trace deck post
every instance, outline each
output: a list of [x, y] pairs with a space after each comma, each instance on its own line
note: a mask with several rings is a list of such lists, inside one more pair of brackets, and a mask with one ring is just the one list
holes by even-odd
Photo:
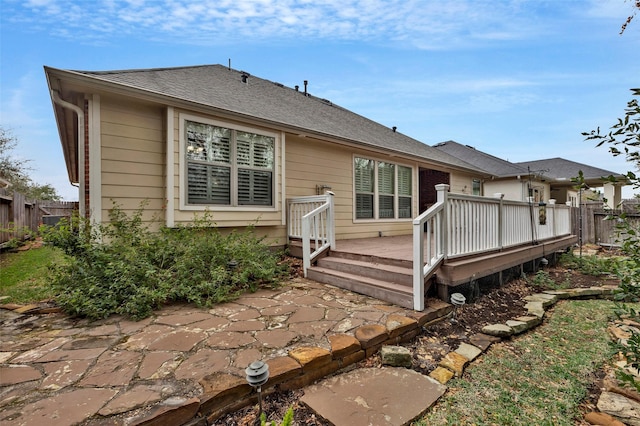
[[413, 298], [414, 310], [419, 311], [423, 311], [425, 307], [424, 299], [424, 268], [423, 264], [424, 260], [424, 246], [423, 242], [424, 238], [423, 231], [423, 224], [419, 221], [413, 223]]
[[436, 235], [439, 233], [442, 237], [442, 248], [444, 256], [444, 259], [447, 259], [449, 252], [448, 248], [449, 232], [449, 228], [448, 224], [449, 220], [449, 207], [447, 201], [448, 197], [448, 193], [450, 186], [447, 184], [439, 184], [435, 186], [437, 193], [437, 203], [443, 203], [444, 207], [444, 214], [442, 215], [442, 219], [439, 224], [440, 229], [436, 230]]
[[334, 198], [334, 193], [329, 191], [326, 195], [327, 197], [327, 201], [330, 205], [327, 213], [328, 237], [330, 245], [330, 250], [336, 250], [335, 225]]
[[547, 208], [553, 213], [550, 215], [552, 218], [552, 223], [553, 227], [552, 232], [552, 236], [555, 238], [559, 233], [558, 228], [559, 228], [558, 224], [557, 215], [558, 210], [556, 208], [556, 200], [554, 199], [550, 199], [549, 198]]
[[494, 193], [494, 197], [499, 199], [498, 220], [498, 246], [501, 251], [503, 248], [503, 205], [504, 193]]
[[303, 239], [302, 237], [303, 255], [303, 265], [304, 277], [307, 278], [307, 270], [310, 268], [311, 264], [310, 254], [311, 252], [310, 238], [309, 237], [311, 233], [311, 225], [310, 220], [306, 219], [302, 219], [302, 231]]

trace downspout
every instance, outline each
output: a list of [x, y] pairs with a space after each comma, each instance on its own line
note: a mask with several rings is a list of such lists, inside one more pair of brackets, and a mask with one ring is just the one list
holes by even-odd
[[82, 156], [77, 153], [78, 157], [78, 188], [81, 196], [80, 199], [83, 200], [79, 203], [80, 215], [84, 217], [86, 215], [85, 208], [85, 192], [83, 187], [79, 184], [81, 173], [84, 173], [84, 162], [85, 124], [84, 126], [85, 119], [84, 110], [78, 106], [62, 99], [57, 91], [51, 89], [50, 91], [53, 102], [63, 108], [69, 109], [75, 112], [77, 116], [78, 136], [78, 151], [82, 146]]

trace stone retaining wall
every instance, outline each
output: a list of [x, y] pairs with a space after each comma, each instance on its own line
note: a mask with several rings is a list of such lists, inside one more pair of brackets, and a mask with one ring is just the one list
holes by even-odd
[[[407, 316], [393, 314], [389, 315], [385, 324], [364, 325], [356, 329], [353, 335], [337, 334], [328, 337], [330, 348], [303, 346], [289, 351], [288, 355], [274, 358], [266, 361], [270, 375], [266, 384], [262, 386], [263, 395], [275, 392], [297, 389], [307, 386], [324, 377], [339, 371], [373, 355], [386, 345], [394, 345], [412, 340], [420, 334], [423, 327], [441, 320], [453, 311], [453, 306], [445, 303], [437, 303], [421, 312], [415, 312]], [[218, 372], [199, 380], [204, 392], [199, 398], [183, 399], [176, 398], [157, 406], [140, 418], [130, 419], [129, 425], [165, 425], [204, 426], [227, 414], [257, 401], [256, 391], [244, 379], [232, 374]]]

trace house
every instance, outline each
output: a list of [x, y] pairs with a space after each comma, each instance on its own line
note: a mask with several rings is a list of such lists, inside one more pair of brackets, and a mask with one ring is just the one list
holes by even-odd
[[547, 203], [551, 200], [558, 203], [568, 203], [572, 206], [578, 206], [579, 192], [573, 179], [582, 171], [584, 180], [585, 188], [604, 188], [604, 192], [609, 208], [613, 208], [621, 202], [621, 183], [614, 183], [606, 182], [602, 179], [612, 176], [620, 182], [625, 182], [625, 176], [610, 171], [560, 158], [513, 163], [478, 150], [471, 146], [452, 141], [447, 141], [433, 145], [436, 148], [463, 160], [492, 175], [489, 179], [481, 181], [479, 177], [474, 179], [474, 194], [490, 195], [496, 193], [503, 193], [506, 199]]
[[[438, 293], [446, 300], [450, 286], [540, 257], [571, 244], [565, 211], [555, 208], [548, 223], [534, 223], [526, 204], [515, 206], [495, 197], [466, 198], [478, 179], [486, 181], [493, 175], [463, 160], [343, 108], [327, 100], [312, 95], [307, 81], [293, 88], [220, 65], [113, 71], [76, 71], [44, 67], [70, 181], [79, 187], [80, 213], [98, 223], [108, 220], [108, 211], [116, 202], [124, 212], [133, 211], [146, 201], [143, 219], [161, 218], [167, 227], [190, 223], [196, 214], [209, 212], [218, 227], [231, 229], [253, 225], [272, 244], [298, 248], [309, 277], [422, 310], [427, 291], [439, 270]], [[447, 273], [445, 260], [487, 252], [503, 252], [492, 261], [461, 268], [464, 274]], [[523, 250], [506, 260], [507, 249], [536, 240], [552, 242]], [[375, 253], [348, 254], [339, 262], [338, 249], [349, 244], [363, 250], [379, 250]], [[505, 221], [504, 207], [512, 212]], [[327, 251], [334, 256], [320, 259]]]
[[[621, 188], [627, 183], [625, 175], [557, 157], [555, 158], [515, 163], [520, 166], [528, 168], [533, 173], [539, 174], [550, 184], [550, 198], [555, 199], [560, 203], [568, 203], [572, 206], [579, 206], [581, 195], [577, 183], [572, 180], [582, 172], [584, 181], [583, 189], [596, 188], [602, 188], [606, 207], [612, 209], [617, 208], [621, 202]], [[610, 177], [614, 178], [616, 182], [606, 181]], [[583, 202], [586, 197], [582, 196]]]
[[472, 177], [485, 175], [471, 165], [396, 131], [310, 94], [308, 86], [291, 88], [219, 65], [174, 68], [95, 72], [63, 70], [45, 67], [46, 74], [70, 181], [79, 186], [81, 211], [98, 223], [106, 220], [112, 199], [126, 210], [136, 209], [142, 200], [148, 200], [147, 217], [162, 217], [168, 226], [189, 222], [196, 212], [211, 211], [219, 227], [236, 227], [253, 223], [274, 242], [286, 242], [286, 198], [314, 195], [330, 190], [335, 194], [336, 218], [336, 238], [341, 239], [404, 233], [419, 210], [435, 202], [435, 184], [448, 183], [455, 192], [472, 185]]

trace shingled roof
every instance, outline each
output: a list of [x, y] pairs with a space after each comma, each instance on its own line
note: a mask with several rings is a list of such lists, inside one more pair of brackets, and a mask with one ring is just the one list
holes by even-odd
[[558, 180], [569, 180], [574, 177], [577, 177], [580, 170], [582, 171], [585, 179], [594, 181], [612, 175], [618, 178], [624, 177], [621, 174], [580, 163], [557, 157], [555, 158], [515, 163], [521, 167], [528, 167], [533, 171], [551, 179]]
[[304, 92], [221, 65], [203, 65], [185, 67], [110, 71], [77, 71], [46, 68], [48, 76], [51, 70], [59, 75], [83, 79], [87, 83], [104, 83], [130, 89], [132, 94], [151, 94], [173, 100], [194, 104], [251, 118], [309, 136], [324, 137], [381, 149], [420, 158], [430, 162], [478, 173], [477, 168], [462, 160], [339, 106], [328, 100], [319, 98]]
[[468, 145], [464, 145], [454, 141], [446, 141], [434, 145], [434, 148], [440, 150], [460, 159], [464, 158], [466, 162], [495, 176], [504, 178], [522, 176], [527, 176], [528, 172], [526, 166], [522, 167], [513, 163], [478, 150]]

